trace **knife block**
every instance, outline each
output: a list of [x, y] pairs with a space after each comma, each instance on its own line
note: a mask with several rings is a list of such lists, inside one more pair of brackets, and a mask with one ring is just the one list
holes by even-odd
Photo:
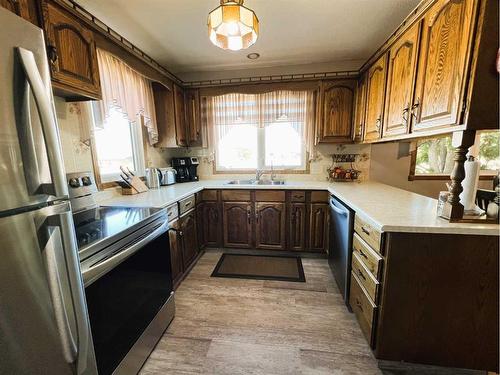
[[132, 188], [123, 188], [122, 186], [121, 194], [124, 195], [134, 195], [139, 193], [134, 189]]

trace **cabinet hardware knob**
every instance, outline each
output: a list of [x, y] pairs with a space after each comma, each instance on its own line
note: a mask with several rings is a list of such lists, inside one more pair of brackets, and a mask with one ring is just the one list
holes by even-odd
[[361, 256], [362, 256], [367, 259], [368, 259], [367, 255], [360, 249], [357, 249]]
[[357, 297], [356, 300], [356, 304], [358, 307], [362, 312], [364, 311], [361, 303]]
[[365, 234], [370, 235], [371, 232], [363, 226], [362, 225], [361, 229]]
[[420, 105], [420, 99], [418, 96], [415, 102], [411, 108], [411, 115], [416, 119], [419, 117], [419, 113], [421, 108]]
[[248, 224], [251, 224], [251, 211], [249, 210], [247, 210], [247, 216]]

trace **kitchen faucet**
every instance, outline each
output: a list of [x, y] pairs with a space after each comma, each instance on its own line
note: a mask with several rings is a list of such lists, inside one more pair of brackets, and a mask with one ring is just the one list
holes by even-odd
[[261, 176], [264, 174], [264, 171], [260, 169], [257, 169], [256, 172], [256, 181], [260, 181]]

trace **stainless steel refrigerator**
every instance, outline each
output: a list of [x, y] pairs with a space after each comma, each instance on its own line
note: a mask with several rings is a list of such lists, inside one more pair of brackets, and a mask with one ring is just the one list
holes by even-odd
[[50, 77], [42, 30], [0, 7], [0, 250], [0, 374], [97, 374], [77, 249], [54, 108]]

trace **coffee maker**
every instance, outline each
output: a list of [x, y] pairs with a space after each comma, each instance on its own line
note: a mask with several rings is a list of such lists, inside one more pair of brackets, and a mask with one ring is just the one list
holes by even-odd
[[181, 157], [177, 158], [172, 158], [172, 166], [176, 171], [176, 182], [183, 182], [198, 181], [197, 170], [198, 164], [199, 166], [199, 161], [197, 157]]

